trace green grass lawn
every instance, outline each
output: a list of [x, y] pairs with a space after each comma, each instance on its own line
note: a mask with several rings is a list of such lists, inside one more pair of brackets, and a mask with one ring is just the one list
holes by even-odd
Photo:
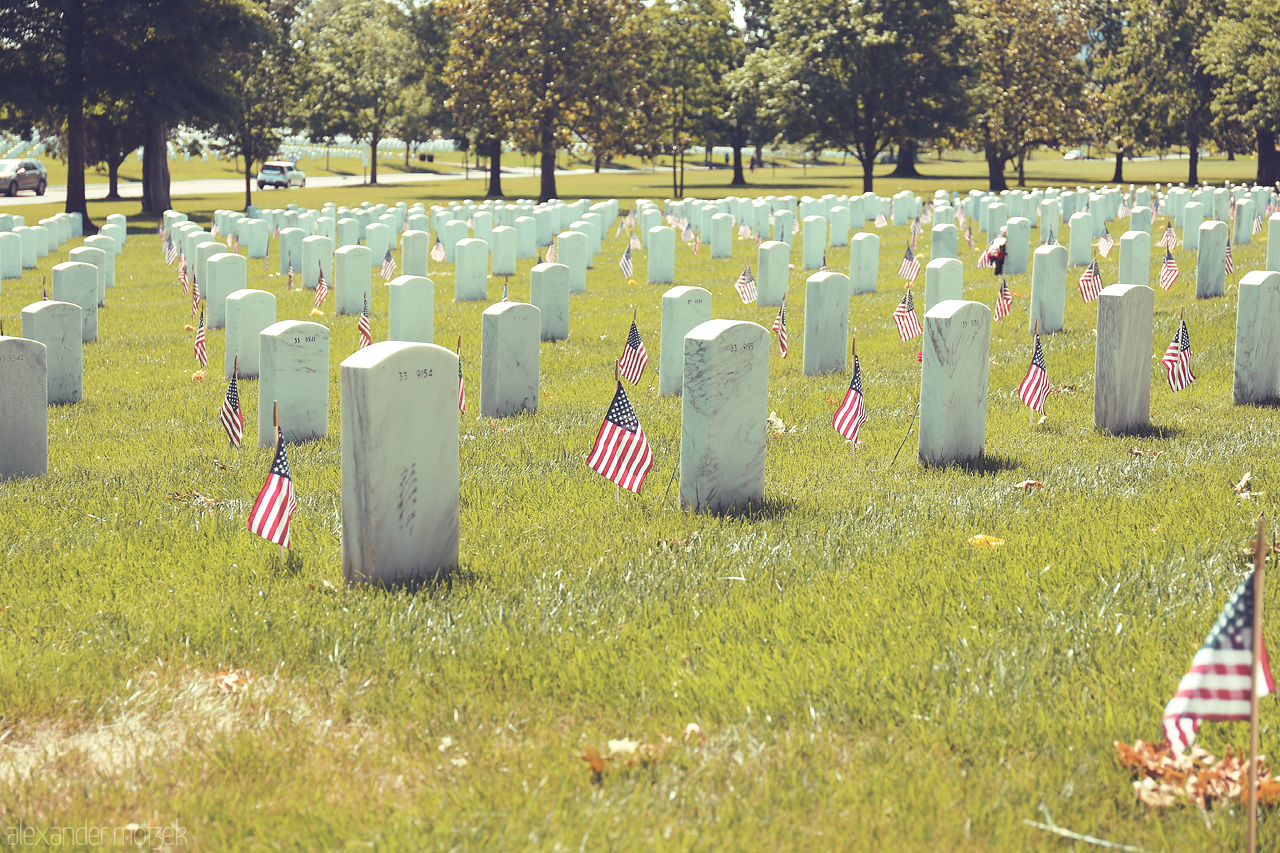
[[[1194, 300], [1194, 253], [1177, 252], [1183, 278], [1157, 294], [1153, 354], [1163, 352], [1185, 307], [1197, 383], [1174, 396], [1152, 360], [1152, 429], [1141, 438], [1107, 436], [1092, 429], [1095, 306], [1081, 304], [1069, 272], [1067, 330], [1044, 339], [1052, 385], [1047, 422], [1035, 427], [1014, 394], [1032, 352], [1026, 322], [1030, 276], [1013, 276], [1014, 313], [992, 330], [986, 460], [969, 468], [927, 469], [916, 464], [914, 432], [894, 463], [919, 398], [918, 340], [902, 345], [891, 322], [906, 227], [883, 228], [878, 292], [850, 300], [870, 417], [856, 454], [829, 426], [850, 376], [801, 377], [805, 273], [792, 273], [788, 315], [792, 354], [770, 364], [769, 406], [787, 427], [769, 435], [765, 506], [723, 518], [682, 512], [670, 480], [679, 454], [680, 400], [655, 396], [662, 287], [628, 284], [615, 266], [626, 242], [610, 228], [585, 292], [572, 297], [570, 339], [542, 346], [539, 412], [495, 422], [478, 417], [481, 303], [452, 302], [452, 264], [436, 267], [436, 340], [451, 347], [461, 334], [470, 408], [461, 423], [461, 569], [449, 580], [415, 592], [346, 588], [341, 580], [339, 362], [357, 349], [356, 317], [321, 317], [333, 329], [329, 437], [289, 449], [299, 502], [289, 560], [243, 528], [271, 455], [257, 448], [230, 450], [218, 422], [223, 331], [209, 332], [211, 379], [193, 383], [189, 301], [161, 259], [154, 220], [135, 216], [95, 344], [85, 346], [85, 402], [50, 409], [50, 476], [0, 485], [0, 827], [167, 825], [198, 849], [646, 849], [1065, 850], [1069, 843], [1023, 825], [1047, 811], [1060, 826], [1151, 850], [1212, 851], [1243, 847], [1242, 809], [1147, 811], [1113, 757], [1113, 740], [1159, 739], [1161, 710], [1246, 566], [1239, 553], [1260, 509], [1276, 515], [1278, 410], [1230, 404], [1236, 287], [1219, 300]], [[653, 362], [631, 397], [657, 458], [643, 495], [622, 494], [582, 464], [613, 393], [613, 368], [634, 311]], [[775, 309], [742, 305], [731, 286], [756, 249], [737, 239], [730, 260], [678, 249], [677, 281], [712, 290], [715, 316], [771, 324]], [[662, 172], [561, 179], [561, 195], [662, 196]], [[752, 193], [847, 191], [857, 172], [831, 165], [757, 184]], [[11, 331], [62, 253], [2, 285], [0, 313]], [[313, 299], [249, 262], [249, 285], [276, 293], [278, 319], [308, 319]], [[423, 187], [292, 192], [303, 204], [422, 198]], [[965, 248], [966, 297], [994, 304], [997, 283]], [[1248, 740], [1246, 723], [1206, 723], [1200, 741], [1215, 753]], [[1273, 750], [1280, 713], [1271, 699], [1262, 703], [1262, 751]], [[1265, 242], [1235, 248], [1239, 272], [1263, 267]], [[174, 204], [202, 223], [225, 199], [215, 196]], [[240, 384], [248, 435], [256, 430], [257, 384]], [[386, 291], [374, 288], [373, 338], [387, 335]], [[1230, 486], [1248, 471], [1261, 498], [1242, 504]], [[248, 681], [225, 693], [214, 678], [230, 669], [250, 672]], [[511, 282], [512, 299], [528, 299], [528, 260]], [[1263, 850], [1280, 845], [1280, 828], [1262, 822]], [[1005, 541], [994, 550], [967, 544], [980, 532]], [[722, 194], [721, 172], [689, 193]], [[848, 248], [830, 249], [831, 268], [847, 270]], [[581, 755], [611, 750], [598, 775]], [[1118, 252], [1101, 269], [1115, 283]], [[511, 180], [511, 195], [537, 189]]]

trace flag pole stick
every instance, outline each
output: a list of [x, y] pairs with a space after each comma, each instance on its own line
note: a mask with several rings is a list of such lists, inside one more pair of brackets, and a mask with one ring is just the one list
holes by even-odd
[[[233, 366], [233, 381], [237, 383], [238, 387], [238, 355], [236, 355], [234, 359]], [[234, 441], [232, 445], [234, 448]], [[230, 441], [230, 434], [229, 439]]]
[[[856, 336], [854, 336], [852, 340], [852, 356], [854, 364], [854, 370], [857, 371], [857, 361]], [[850, 439], [850, 454], [851, 462], [856, 461], [856, 440]]]
[[1257, 853], [1257, 799], [1259, 732], [1259, 701], [1257, 687], [1257, 680], [1261, 662], [1263, 644], [1262, 633], [1262, 619], [1264, 579], [1267, 543], [1265, 534], [1266, 528], [1265, 513], [1260, 513], [1258, 519], [1258, 531], [1254, 554], [1255, 568], [1253, 584], [1252, 665], [1250, 679], [1250, 746], [1248, 786], [1248, 818], [1247, 847], [1248, 853]]
[[[280, 421], [279, 418], [279, 410], [278, 399], [273, 402], [273, 423], [277, 431], [277, 442], [275, 448], [275, 454], [279, 454], [279, 448], [283, 442], [283, 438], [279, 428]], [[278, 549], [279, 556], [282, 564], [286, 562], [285, 546], [279, 544]]]
[[[615, 359], [614, 367], [615, 381], [615, 389], [620, 383], [620, 372], [619, 361]], [[615, 484], [615, 502], [620, 504], [620, 484]], [[634, 314], [633, 312], [633, 324], [634, 322]]]

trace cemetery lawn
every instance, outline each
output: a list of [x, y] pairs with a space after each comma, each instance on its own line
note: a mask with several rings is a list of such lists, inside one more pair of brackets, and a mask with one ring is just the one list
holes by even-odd
[[[318, 318], [333, 328], [329, 437], [288, 450], [300, 503], [288, 560], [244, 527], [271, 458], [256, 446], [231, 451], [219, 424], [223, 330], [209, 331], [210, 379], [193, 383], [189, 302], [161, 257], [154, 220], [136, 217], [99, 321], [100, 343], [85, 345], [85, 402], [50, 409], [50, 476], [0, 485], [0, 826], [177, 826], [197, 849], [438, 849], [1065, 850], [1070, 843], [1024, 825], [1033, 819], [1150, 850], [1214, 851], [1244, 846], [1242, 808], [1147, 810], [1114, 758], [1113, 741], [1160, 740], [1160, 711], [1246, 568], [1240, 552], [1261, 509], [1276, 519], [1278, 409], [1230, 404], [1237, 275], [1222, 299], [1194, 301], [1194, 252], [1175, 252], [1183, 274], [1170, 291], [1156, 290], [1151, 431], [1135, 439], [1093, 431], [1094, 306], [1081, 305], [1069, 270], [1066, 332], [1043, 339], [1052, 384], [1047, 421], [1035, 427], [1014, 395], [1032, 352], [1026, 325], [1030, 275], [1011, 277], [1013, 315], [993, 327], [985, 461], [966, 469], [922, 469], [912, 433], [894, 462], [919, 400], [918, 340], [902, 345], [889, 318], [903, 291], [896, 274], [908, 229], [883, 228], [878, 292], [850, 301], [870, 416], [856, 453], [829, 426], [850, 374], [803, 377], [804, 272], [792, 274], [788, 310], [791, 357], [771, 361], [766, 503], [722, 518], [682, 512], [670, 481], [679, 453], [680, 399], [656, 397], [661, 287], [628, 283], [615, 266], [626, 242], [610, 228], [585, 292], [572, 297], [569, 340], [542, 346], [539, 412], [496, 422], [478, 418], [480, 315], [487, 303], [452, 303], [452, 264], [434, 265], [436, 341], [451, 347], [460, 334], [470, 409], [461, 421], [461, 567], [449, 579], [414, 592], [345, 587], [340, 570], [339, 364], [358, 344], [355, 316]], [[642, 495], [622, 494], [582, 464], [613, 393], [613, 370], [634, 310], [652, 362], [631, 397], [657, 460]], [[776, 310], [741, 304], [731, 286], [755, 247], [736, 238], [730, 260], [678, 247], [677, 282], [711, 289], [715, 315], [770, 325]], [[1158, 360], [1186, 308], [1196, 384], [1172, 395]], [[2, 288], [0, 314], [11, 332], [61, 252]], [[310, 319], [312, 293], [291, 291], [251, 259], [248, 284], [277, 294], [279, 319]], [[1205, 723], [1199, 741], [1215, 754], [1247, 742], [1247, 723]], [[965, 246], [966, 296], [994, 305], [997, 284]], [[1266, 241], [1235, 248], [1238, 272], [1262, 268]], [[1262, 703], [1262, 750], [1275, 750], [1280, 710]], [[240, 383], [247, 435], [256, 434], [257, 384]], [[387, 337], [386, 290], [374, 286], [373, 339]], [[312, 202], [402, 198], [391, 188], [348, 198], [316, 191]], [[510, 296], [527, 300], [530, 260], [522, 260]], [[174, 204], [206, 225], [212, 202]], [[1264, 850], [1280, 843], [1268, 813], [1259, 828]], [[828, 250], [830, 267], [847, 271], [848, 247]], [[1118, 252], [1101, 262], [1104, 283], [1115, 283]], [[613, 175], [596, 183], [630, 200]], [[993, 548], [969, 544], [980, 533], [1003, 541]], [[1274, 639], [1280, 609], [1265, 608]], [[1232, 489], [1250, 471], [1252, 489]]]

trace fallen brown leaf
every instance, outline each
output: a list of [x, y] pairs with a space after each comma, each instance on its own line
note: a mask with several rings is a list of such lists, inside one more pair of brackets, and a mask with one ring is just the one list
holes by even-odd
[[1039, 489], [1043, 488], [1043, 484], [1036, 480], [1028, 479], [1014, 485], [1013, 488], [1022, 490], [1029, 492], [1033, 489]]
[[247, 671], [236, 669], [226, 669], [214, 675], [213, 680], [222, 693], [231, 693], [248, 684], [251, 674]]

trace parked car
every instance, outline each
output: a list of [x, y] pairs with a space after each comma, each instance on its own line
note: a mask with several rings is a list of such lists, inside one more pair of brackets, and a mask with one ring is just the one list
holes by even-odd
[[306, 174], [298, 169], [293, 161], [278, 160], [265, 162], [257, 177], [257, 186], [261, 190], [269, 186], [277, 188], [305, 187]]
[[1074, 149], [1065, 153], [1063, 157], [1064, 160], [1081, 160], [1088, 159], [1085, 153], [1082, 149]]
[[8, 196], [15, 196], [19, 190], [33, 190], [39, 196], [44, 195], [48, 182], [46, 167], [36, 159], [5, 159], [0, 161], [0, 186]]

